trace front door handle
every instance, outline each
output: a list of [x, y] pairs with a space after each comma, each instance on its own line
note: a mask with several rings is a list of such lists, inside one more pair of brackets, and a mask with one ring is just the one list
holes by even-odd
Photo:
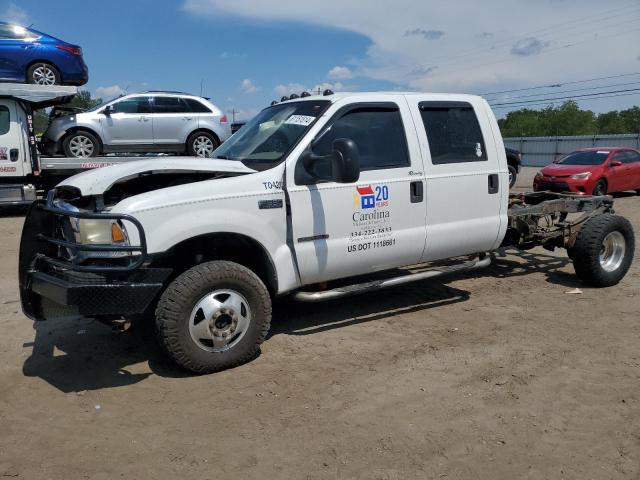
[[424, 199], [424, 195], [423, 191], [424, 189], [422, 181], [414, 181], [410, 183], [410, 203], [421, 203]]
[[490, 174], [488, 177], [488, 193], [490, 194], [494, 194], [499, 192], [499, 178], [498, 174]]

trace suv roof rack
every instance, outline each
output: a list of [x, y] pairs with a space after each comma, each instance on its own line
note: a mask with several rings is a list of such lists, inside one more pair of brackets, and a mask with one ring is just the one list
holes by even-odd
[[162, 93], [177, 94], [194, 96], [196, 96], [190, 93], [180, 91], [164, 90], [148, 90], [140, 93]]

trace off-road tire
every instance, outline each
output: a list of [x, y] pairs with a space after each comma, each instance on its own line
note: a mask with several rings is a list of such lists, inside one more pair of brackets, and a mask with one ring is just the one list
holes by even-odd
[[514, 166], [510, 165], [508, 165], [508, 169], [510, 177], [509, 186], [509, 188], [511, 188], [515, 185], [517, 178], [517, 174], [518, 176], [517, 170]]
[[[156, 311], [156, 332], [159, 343], [172, 360], [182, 367], [193, 372], [202, 374], [214, 372], [234, 367], [247, 362], [256, 356], [269, 330], [271, 318], [271, 300], [268, 290], [258, 276], [245, 267], [233, 262], [225, 261], [212, 261], [195, 266], [177, 277], [166, 289], [161, 296]], [[209, 352], [199, 347], [191, 337], [189, 330], [190, 315], [194, 307], [201, 298], [216, 289], [232, 289], [243, 295], [249, 304], [252, 314], [251, 322], [246, 332], [237, 344], [222, 352]]]
[[40, 72], [50, 78], [53, 83], [39, 83], [45, 85], [60, 85], [62, 82], [61, 75], [58, 69], [51, 64], [46, 62], [37, 62], [30, 66], [27, 71], [26, 78], [28, 84], [38, 84], [38, 82], [42, 82], [44, 77], [40, 76], [37, 78], [36, 72]]
[[[88, 131], [84, 130], [78, 130], [69, 134], [64, 138], [62, 146], [63, 147], [63, 151], [66, 157], [75, 158], [90, 158], [95, 157], [99, 155], [101, 151], [101, 145], [99, 139], [92, 133]], [[93, 149], [90, 155], [84, 156], [80, 156], [76, 155], [73, 151], [72, 142], [75, 138], [83, 137], [89, 140], [93, 145]]]
[[[634, 253], [635, 243], [633, 228], [628, 220], [620, 216], [609, 214], [602, 214], [594, 217], [586, 222], [580, 231], [573, 247], [569, 249], [568, 253], [573, 262], [576, 274], [585, 284], [598, 287], [607, 287], [617, 284], [626, 274], [632, 262]], [[610, 233], [615, 231], [620, 232], [625, 239], [625, 251], [621, 264], [613, 271], [607, 271], [601, 266], [600, 257], [604, 239]]]

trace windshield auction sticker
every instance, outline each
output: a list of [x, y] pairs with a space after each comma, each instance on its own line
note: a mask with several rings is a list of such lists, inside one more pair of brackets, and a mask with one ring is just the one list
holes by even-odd
[[365, 186], [357, 186], [353, 196], [354, 208], [352, 215], [353, 228], [350, 237], [350, 244], [347, 248], [348, 253], [359, 252], [379, 248], [389, 247], [395, 245], [391, 223], [391, 215], [389, 189], [387, 185]]
[[283, 123], [285, 124], [294, 125], [307, 126], [311, 124], [316, 118], [312, 116], [302, 115], [292, 115]]

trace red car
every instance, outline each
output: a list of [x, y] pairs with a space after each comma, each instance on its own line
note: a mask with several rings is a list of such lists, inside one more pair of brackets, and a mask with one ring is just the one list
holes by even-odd
[[633, 190], [640, 194], [640, 151], [628, 148], [589, 148], [573, 152], [545, 167], [535, 175], [533, 185], [534, 191], [549, 191], [593, 195], [603, 195], [608, 193]]

